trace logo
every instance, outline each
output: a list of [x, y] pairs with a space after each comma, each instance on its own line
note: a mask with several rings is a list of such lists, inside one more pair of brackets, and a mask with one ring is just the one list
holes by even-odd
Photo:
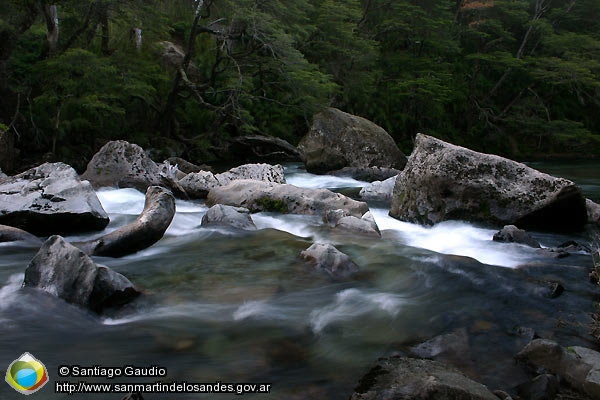
[[45, 366], [38, 360], [34, 358], [31, 354], [26, 352], [18, 359], [14, 361], [8, 367], [5, 380], [12, 388], [23, 394], [28, 395], [35, 392], [45, 385], [49, 379]]

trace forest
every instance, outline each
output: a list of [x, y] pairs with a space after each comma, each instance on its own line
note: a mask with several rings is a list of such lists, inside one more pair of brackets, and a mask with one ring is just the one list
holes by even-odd
[[109, 140], [122, 139], [156, 150], [155, 158], [176, 154], [197, 163], [226, 159], [226, 142], [241, 135], [264, 135], [282, 138], [295, 145], [306, 132], [312, 116], [329, 105], [374, 121], [389, 132], [403, 151], [409, 154], [415, 134], [421, 132], [478, 150], [521, 159], [548, 157], [588, 157], [600, 155], [600, 3], [596, 0], [218, 0], [3, 0], [0, 5], [0, 167], [7, 172], [41, 160], [62, 160], [81, 170], [99, 147]]

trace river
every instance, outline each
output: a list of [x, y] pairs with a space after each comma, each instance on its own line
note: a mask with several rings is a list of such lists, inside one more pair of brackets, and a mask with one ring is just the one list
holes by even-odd
[[[27, 351], [45, 364], [52, 382], [33, 396], [39, 399], [65, 399], [74, 397], [54, 393], [54, 381], [78, 381], [84, 378], [59, 378], [59, 365], [122, 367], [126, 365], [166, 367], [167, 377], [154, 378], [85, 379], [91, 382], [107, 382], [270, 383], [272, 387], [270, 394], [245, 394], [253, 399], [347, 399], [361, 376], [379, 356], [405, 352], [408, 347], [445, 333], [462, 332], [468, 341], [459, 362], [490, 389], [508, 389], [525, 379], [512, 358], [530, 339], [521, 332], [533, 330], [541, 337], [557, 340], [564, 345], [595, 346], [589, 326], [598, 289], [586, 278], [592, 265], [590, 255], [578, 254], [556, 260], [541, 256], [535, 250], [521, 245], [492, 242], [493, 230], [458, 221], [446, 222], [427, 228], [389, 218], [385, 205], [372, 203], [370, 207], [382, 232], [382, 239], [346, 235], [327, 228], [318, 217], [261, 213], [252, 215], [258, 230], [254, 232], [199, 227], [207, 207], [200, 201], [177, 201], [177, 214], [162, 240], [148, 249], [119, 259], [95, 257], [95, 261], [122, 273], [144, 291], [144, 295], [128, 306], [101, 318], [32, 289], [21, 289], [25, 268], [38, 249], [12, 243], [0, 245], [0, 370]], [[353, 279], [338, 282], [310, 270], [297, 256], [314, 242], [329, 242], [350, 256], [362, 269]], [[144, 195], [132, 189], [98, 191], [99, 198], [112, 219], [107, 232], [134, 220], [143, 208]], [[324, 187], [355, 194], [364, 182], [339, 177], [310, 175], [294, 164], [286, 167], [286, 182], [302, 187]], [[548, 164], [533, 165], [576, 180], [591, 198], [600, 194], [599, 164], [584, 163], [580, 168], [557, 169]], [[147, 394], [145, 400], [180, 399], [223, 399], [240, 397], [226, 394]], [[532, 231], [543, 246], [555, 246], [572, 238], [588, 244], [586, 232], [571, 237]], [[560, 282], [566, 289], [560, 297], [549, 298], [548, 282]], [[121, 399], [121, 393], [74, 395], [86, 399]], [[0, 399], [22, 398], [6, 384], [0, 384]], [[102, 235], [68, 236], [68, 241]]]

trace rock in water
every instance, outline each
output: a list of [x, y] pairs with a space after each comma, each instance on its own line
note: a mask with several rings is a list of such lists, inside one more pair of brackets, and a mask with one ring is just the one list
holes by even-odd
[[589, 199], [586, 199], [586, 204], [588, 215], [588, 220], [590, 223], [594, 223], [600, 226], [600, 204], [598, 204]]
[[445, 400], [449, 399], [462, 400], [498, 400], [498, 398], [483, 385], [470, 379], [456, 369], [434, 361], [399, 357], [380, 358], [360, 381], [350, 399], [355, 400], [386, 400], [390, 399], [409, 400]]
[[89, 163], [85, 172], [81, 175], [81, 179], [87, 179], [95, 188], [104, 187], [134, 188], [144, 193], [149, 186], [161, 184], [160, 172], [157, 164], [148, 157], [140, 146], [122, 140], [107, 142], [93, 157]]
[[553, 177], [516, 162], [498, 156], [479, 153], [468, 149], [450, 144], [429, 136], [417, 134], [415, 147], [404, 170], [398, 176], [392, 197], [390, 215], [402, 220], [430, 225], [446, 220], [455, 219], [503, 225], [515, 225], [521, 228], [534, 228], [558, 231], [579, 229], [587, 222], [587, 210], [581, 189], [569, 180]]
[[42, 246], [30, 263], [25, 272], [24, 286], [41, 289], [68, 302], [99, 312], [106, 308], [118, 306], [126, 303], [138, 296], [139, 292], [127, 278], [105, 266], [95, 264], [92, 260], [79, 249], [68, 243], [60, 236], [55, 235], [49, 238]]
[[119, 257], [139, 251], [151, 246], [163, 237], [175, 214], [175, 198], [169, 190], [158, 186], [152, 186], [147, 189], [144, 208], [139, 217], [132, 223], [101, 237], [88, 242], [75, 244], [89, 255], [113, 257]]
[[0, 223], [19, 228], [36, 235], [66, 234], [104, 229], [109, 222], [109, 218], [91, 186], [88, 182], [81, 181], [73, 168], [63, 163], [46, 163], [14, 176], [5, 178], [0, 183]]
[[41, 244], [41, 240], [35, 236], [30, 233], [20, 229], [5, 225], [0, 225], [0, 243], [9, 242], [20, 241], [29, 242], [33, 244]]
[[208, 195], [206, 203], [209, 206], [221, 204], [248, 208], [251, 212], [268, 211], [308, 215], [325, 215], [328, 210], [335, 209], [341, 209], [348, 215], [353, 215], [360, 218], [369, 210], [367, 203], [357, 201], [338, 193], [325, 189], [306, 189], [287, 184], [281, 184], [242, 179], [232, 181], [228, 185], [213, 188]]
[[249, 213], [249, 210], [245, 208], [228, 206], [220, 204], [217, 204], [210, 208], [203, 217], [201, 225], [204, 226], [213, 225], [230, 226], [237, 229], [248, 230], [255, 230], [257, 229]]
[[562, 378], [572, 387], [577, 390], [585, 393], [595, 399], [600, 399], [600, 353], [594, 350], [577, 346], [564, 348], [557, 343], [553, 341], [545, 339], [535, 339], [528, 344], [515, 356], [520, 360], [537, 368], [543, 368], [553, 373], [557, 374]]
[[500, 231], [494, 234], [493, 240], [499, 242], [505, 242], [523, 244], [530, 247], [537, 248], [542, 248], [538, 241], [534, 239], [531, 235], [524, 230], [520, 229], [513, 225], [508, 225], [503, 227]]
[[356, 272], [360, 269], [349, 256], [341, 252], [336, 248], [330, 244], [315, 243], [300, 253], [300, 257], [304, 260], [310, 262], [316, 270], [323, 271], [336, 278], [345, 277]]
[[381, 237], [381, 234], [377, 225], [370, 211], [369, 211], [360, 218], [353, 216], [345, 216], [339, 219], [335, 224], [335, 228], [347, 231], [352, 233], [361, 235], [377, 237]]
[[360, 198], [367, 200], [386, 201], [390, 202], [392, 195], [394, 189], [397, 176], [394, 176], [383, 181], [375, 181], [365, 186], [360, 190], [359, 194]]
[[303, 137], [298, 146], [300, 153], [308, 171], [314, 173], [324, 173], [348, 167], [381, 167], [402, 169], [406, 163], [406, 157], [398, 148], [393, 139], [383, 128], [363, 118], [346, 113], [334, 108], [329, 108], [314, 116], [313, 122], [308, 133]]
[[212, 172], [202, 171], [190, 173], [178, 182], [191, 198], [206, 198], [211, 189], [220, 186], [227, 185], [230, 181], [244, 179], [285, 184], [284, 168], [280, 165], [260, 164], [245, 164], [218, 174], [213, 174]]

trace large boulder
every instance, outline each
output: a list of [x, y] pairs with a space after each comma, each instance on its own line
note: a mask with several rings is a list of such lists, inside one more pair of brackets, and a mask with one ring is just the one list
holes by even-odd
[[102, 230], [109, 222], [109, 218], [90, 184], [80, 180], [75, 170], [71, 167], [63, 163], [46, 163], [14, 176], [5, 178], [0, 183], [0, 223], [22, 229], [36, 235], [66, 234], [85, 231]]
[[92, 260], [79, 249], [68, 243], [61, 237], [56, 235], [49, 238], [41, 247], [30, 263], [25, 272], [24, 286], [43, 290], [68, 302], [99, 312], [107, 308], [121, 305], [126, 303], [138, 296], [139, 292], [127, 278], [105, 266], [95, 264]]
[[96, 239], [86, 242], [75, 244], [88, 255], [115, 257], [119, 257], [139, 251], [151, 246], [163, 237], [175, 214], [175, 198], [169, 190], [158, 186], [150, 186], [146, 192], [144, 209], [135, 221], [121, 228]]
[[201, 226], [227, 226], [243, 230], [255, 230], [257, 229], [250, 215], [248, 209], [241, 207], [235, 207], [219, 204], [218, 204], [211, 207], [202, 218]]
[[360, 218], [369, 210], [366, 203], [357, 201], [338, 193], [325, 189], [313, 189], [301, 188], [291, 185], [241, 179], [232, 181], [227, 185], [213, 188], [207, 196], [206, 205], [211, 206], [217, 204], [222, 204], [248, 208], [251, 212], [270, 211], [287, 213], [324, 216], [327, 211], [333, 209], [343, 209], [347, 215], [353, 215]]
[[571, 181], [542, 173], [523, 164], [493, 155], [484, 154], [444, 142], [430, 136], [417, 134], [415, 147], [407, 165], [397, 178], [391, 203], [390, 215], [402, 220], [430, 225], [446, 220], [456, 219], [503, 225], [515, 225], [521, 228], [533, 228], [551, 230], [580, 229], [587, 222], [587, 212], [582, 190]]
[[285, 183], [284, 169], [281, 165], [259, 164], [244, 164], [222, 173], [216, 174], [206, 171], [201, 171], [188, 174], [178, 182], [191, 198], [206, 198], [210, 190], [216, 187], [225, 185], [234, 180], [244, 179], [261, 181], [264, 182]]
[[393, 139], [384, 129], [363, 118], [346, 113], [334, 108], [329, 108], [314, 116], [309, 132], [303, 137], [298, 146], [300, 153], [308, 171], [312, 173], [323, 173], [340, 169], [346, 167], [381, 167], [402, 169], [406, 163], [406, 157], [398, 148]]
[[335, 278], [342, 278], [357, 272], [359, 269], [358, 265], [347, 255], [330, 244], [319, 243], [315, 243], [308, 248], [300, 253], [300, 258], [309, 263], [318, 271], [322, 271]]
[[105, 187], [134, 188], [140, 191], [145, 192], [148, 187], [161, 184], [160, 172], [157, 164], [149, 158], [140, 146], [122, 140], [107, 142], [93, 157], [89, 163], [85, 172], [81, 175], [81, 179], [86, 179], [96, 188]]
[[458, 370], [435, 361], [398, 357], [390, 357], [388, 358], [380, 358], [360, 381], [350, 399], [355, 400], [385, 400], [389, 399], [410, 400], [497, 400], [499, 399], [483, 385], [470, 379]]

